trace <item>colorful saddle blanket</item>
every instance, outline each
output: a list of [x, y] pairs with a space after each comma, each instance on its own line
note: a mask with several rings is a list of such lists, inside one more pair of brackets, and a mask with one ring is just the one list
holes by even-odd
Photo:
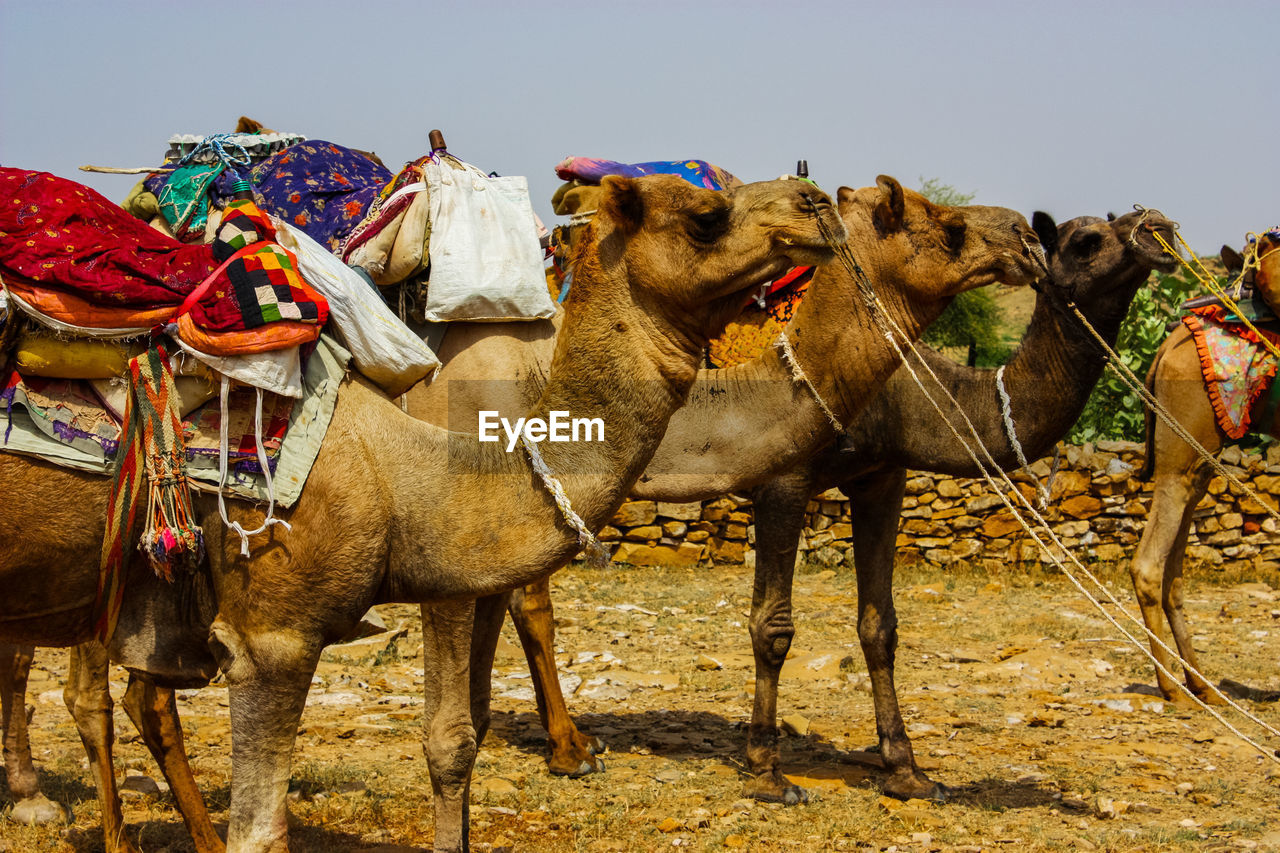
[[[290, 347], [316, 339], [329, 313], [326, 301], [302, 280], [289, 253], [275, 242], [275, 228], [253, 202], [239, 200], [228, 206], [214, 244], [185, 245], [156, 231], [88, 187], [42, 172], [0, 168], [0, 194], [11, 202], [0, 207], [0, 269], [7, 288], [32, 312], [73, 328], [145, 331], [175, 321], [182, 339], [199, 350], [222, 355]], [[281, 320], [290, 322], [283, 336], [270, 332], [246, 337], [242, 334]]]
[[1280, 333], [1262, 329], [1256, 333], [1233, 318], [1222, 305], [1211, 304], [1192, 308], [1181, 320], [1193, 336], [1201, 364], [1202, 374], [1219, 427], [1230, 438], [1239, 439], [1250, 431], [1254, 406], [1272, 387], [1280, 362], [1263, 343], [1263, 337], [1273, 345], [1280, 346]]
[[[391, 172], [360, 151], [320, 140], [309, 140], [291, 146], [257, 163], [246, 170], [257, 197], [268, 211], [305, 231], [314, 239], [334, 251], [364, 218], [372, 202], [393, 179]], [[214, 164], [179, 168], [173, 173], [155, 173], [145, 180], [145, 187], [161, 201], [161, 210], [170, 218], [165, 206], [165, 199], [179, 199], [181, 212], [199, 211], [201, 203], [211, 201], [216, 208], [223, 208], [232, 197], [234, 182], [243, 176]], [[184, 239], [199, 239], [203, 229], [192, 225], [178, 235]]]
[[581, 157], [568, 157], [555, 167], [557, 176], [566, 181], [578, 181], [585, 184], [599, 184], [603, 177], [611, 175], [638, 177], [654, 174], [671, 174], [679, 176], [696, 186], [717, 190], [729, 188], [743, 184], [740, 180], [728, 171], [701, 160], [657, 161], [632, 164], [626, 164], [604, 159]]

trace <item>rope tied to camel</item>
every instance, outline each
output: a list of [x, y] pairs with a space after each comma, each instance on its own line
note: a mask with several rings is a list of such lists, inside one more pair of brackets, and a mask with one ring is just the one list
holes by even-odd
[[230, 379], [224, 375], [221, 380], [220, 399], [219, 481], [217, 495], [219, 513], [224, 525], [240, 537], [241, 545], [240, 556], [249, 557], [249, 537], [261, 534], [274, 525], [282, 525], [287, 531], [292, 529], [288, 521], [274, 517], [275, 499], [273, 476], [262, 438], [263, 433], [262, 424], [263, 390], [256, 387], [255, 418], [255, 445], [258, 461], [262, 470], [268, 497], [268, 508], [262, 524], [254, 530], [247, 530], [237, 521], [231, 521], [227, 513], [224, 494], [229, 466], [229, 397]]
[[573, 508], [562, 484], [556, 477], [543, 458], [535, 442], [526, 439], [522, 431], [520, 441], [527, 454], [534, 469], [557, 505], [566, 524], [577, 533], [579, 546], [586, 552], [589, 564], [597, 568], [605, 567], [610, 561], [610, 554]]
[[[1002, 365], [995, 371], [995, 382], [1001, 404], [1001, 411], [1005, 432], [1022, 470], [1026, 472], [1036, 483], [1038, 494], [1038, 510], [1042, 512], [1047, 510], [1050, 497], [1049, 488], [1038, 479], [1031, 469], [1022, 447], [1017, 437], [1011, 409], [1011, 399], [1006, 389], [1003, 379], [1004, 373], [1007, 365]], [[1055, 454], [1055, 470], [1057, 457]]]
[[781, 350], [783, 360], [787, 363], [790, 369], [792, 378], [806, 387], [838, 436], [845, 434], [845, 427], [830, 407], [802, 368], [787, 336], [785, 330], [779, 333], [774, 345]]
[[[902, 335], [906, 345], [958, 413], [987, 461], [982, 461], [972, 445], [964, 438], [912, 366], [895, 338], [895, 332], [902, 334], [901, 328], [887, 312], [881, 311], [879, 315], [888, 327], [884, 334], [917, 385], [1012, 516], [1048, 558], [1115, 629], [1149, 659], [1157, 670], [1165, 674], [1194, 703], [1207, 712], [1227, 729], [1271, 761], [1280, 764], [1280, 756], [1257, 743], [1242, 732], [1175, 678], [1153, 653], [1118, 622], [1044, 541], [1009, 497], [1012, 492], [1048, 538], [1093, 585], [1098, 588], [1114, 607], [1144, 632], [1150, 640], [1188, 670], [1204, 677], [1127, 609], [1114, 595], [1062, 542], [1043, 517], [996, 463], [988, 448], [982, 443], [979, 433], [958, 402], [922, 357], [911, 338]], [[1274, 736], [1280, 736], [1280, 732], [1220, 692], [1216, 691], [1225, 703], [1249, 720]], [[850, 264], [831, 238], [827, 237], [841, 261], [858, 281], [866, 276], [855, 263]], [[1007, 489], [1000, 489], [992, 472], [997, 472]], [[869, 282], [865, 282], [864, 294], [871, 291]]]
[[1241, 272], [1225, 288], [1218, 284], [1217, 280], [1178, 232], [1174, 232], [1179, 246], [1194, 261], [1195, 265], [1186, 259], [1157, 232], [1152, 230], [1153, 237], [1166, 253], [1170, 255], [1207, 290], [1223, 302], [1258, 339], [1263, 347], [1273, 356], [1280, 358], [1280, 348], [1255, 327], [1227, 289], [1234, 289], [1236, 296], [1240, 294], [1245, 277], [1250, 270], [1260, 269], [1261, 260], [1280, 249], [1274, 249], [1260, 256], [1258, 252], [1258, 235], [1252, 231], [1246, 235], [1248, 243]]

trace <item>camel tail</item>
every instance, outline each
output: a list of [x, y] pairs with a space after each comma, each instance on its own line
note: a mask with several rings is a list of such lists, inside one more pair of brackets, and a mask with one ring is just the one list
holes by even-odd
[[[1145, 448], [1143, 465], [1137, 473], [1137, 477], [1144, 481], [1149, 480], [1153, 474], [1155, 453], [1154, 441], [1155, 414], [1151, 406], [1144, 406], [1144, 440]], [[1144, 380], [1145, 387], [1154, 395], [1154, 381], [1156, 370], [1163, 352], [1163, 347], [1160, 347], [1151, 365]]]

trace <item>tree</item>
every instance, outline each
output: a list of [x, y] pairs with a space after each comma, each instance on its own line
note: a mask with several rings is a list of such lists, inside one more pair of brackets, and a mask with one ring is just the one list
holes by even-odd
[[[1002, 342], [1001, 329], [1003, 322], [1002, 311], [987, 287], [960, 293], [921, 337], [924, 342], [936, 348], [966, 348], [968, 366], [996, 366], [1007, 361], [1012, 351]], [[921, 177], [920, 193], [936, 204], [952, 206], [969, 204], [976, 194], [962, 192], [938, 179]]]

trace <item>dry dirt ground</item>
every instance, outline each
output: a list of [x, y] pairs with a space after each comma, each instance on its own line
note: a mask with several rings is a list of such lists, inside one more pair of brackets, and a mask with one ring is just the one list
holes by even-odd
[[[919, 758], [933, 777], [956, 789], [950, 803], [898, 802], [880, 796], [871, 701], [855, 631], [855, 586], [851, 574], [802, 570], [795, 585], [798, 633], [784, 677], [780, 703], [786, 771], [816, 795], [809, 805], [787, 808], [742, 799], [742, 748], [750, 709], [751, 659], [746, 629], [750, 579], [741, 568], [573, 570], [556, 577], [561, 676], [580, 726], [608, 741], [607, 773], [578, 780], [549, 777], [524, 660], [507, 625], [495, 672], [495, 724], [481, 751], [473, 785], [473, 843], [480, 851], [829, 850], [968, 851], [1192, 851], [1280, 850], [1280, 765], [1259, 755], [1203, 711], [1176, 707], [1155, 697], [1150, 667], [1060, 575], [994, 577], [910, 569], [900, 571], [898, 599], [901, 618], [898, 685]], [[327, 651], [317, 674], [298, 740], [291, 803], [294, 851], [404, 851], [430, 849], [430, 787], [420, 746], [420, 635], [415, 608], [384, 607], [390, 633]], [[1280, 728], [1280, 706], [1268, 692], [1280, 690], [1280, 578], [1208, 577], [1192, 576], [1188, 608], [1207, 673], [1247, 685], [1243, 707]], [[0, 817], [0, 851], [101, 851], [98, 811], [78, 740], [60, 697], [65, 654], [47, 649], [37, 659], [28, 701], [35, 706], [33, 741], [45, 788], [75, 810], [70, 827], [23, 828]], [[221, 831], [228, 813], [229, 741], [225, 688], [217, 684], [183, 694], [180, 703], [193, 764]], [[124, 810], [131, 834], [147, 852], [191, 850], [167, 793], [147, 793], [158, 773], [121, 713], [118, 767], [132, 789]], [[1131, 607], [1127, 576], [1113, 568], [1102, 575]], [[7, 789], [0, 785], [0, 816], [11, 806]], [[1279, 746], [1252, 726], [1245, 733]]]

